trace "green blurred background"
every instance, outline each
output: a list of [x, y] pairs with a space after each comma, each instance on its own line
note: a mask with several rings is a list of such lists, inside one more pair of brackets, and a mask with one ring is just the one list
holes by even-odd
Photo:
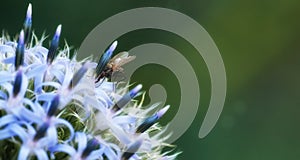
[[[27, 6], [30, 1], [33, 5], [33, 26], [38, 36], [45, 32], [52, 37], [54, 30], [58, 24], [63, 24], [63, 31], [62, 36], [71, 45], [78, 48], [85, 37], [94, 27], [107, 18], [118, 13], [132, 8], [153, 6], [173, 9], [183, 13], [193, 18], [207, 30], [219, 48], [225, 64], [228, 82], [228, 89], [226, 103], [222, 114], [216, 126], [210, 134], [203, 139], [198, 139], [198, 133], [208, 105], [210, 96], [210, 81], [208, 71], [203, 60], [191, 45], [186, 41], [175, 35], [170, 33], [152, 29], [135, 31], [119, 37], [119, 50], [128, 50], [140, 44], [153, 42], [167, 44], [177, 49], [189, 60], [197, 74], [200, 83], [201, 93], [200, 107], [197, 117], [188, 131], [175, 143], [178, 150], [183, 152], [178, 159], [220, 160], [295, 160], [300, 158], [300, 100], [299, 96], [300, 90], [300, 31], [300, 1], [296, 0], [210, 0], [203, 1], [191, 0], [187, 1], [171, 0], [145, 0], [133, 1], [125, 0], [85, 1], [81, 0], [23, 1], [12, 0], [1, 2], [0, 9], [1, 20], [0, 29], [4, 29], [12, 35], [17, 34], [22, 26]], [[163, 123], [170, 120], [176, 112], [176, 107], [179, 103], [179, 84], [172, 72], [161, 66], [147, 65], [137, 70], [132, 79], [145, 84], [145, 89], [149, 88], [153, 83], [160, 83], [164, 85], [168, 93], [167, 103], [175, 106], [163, 120]]]

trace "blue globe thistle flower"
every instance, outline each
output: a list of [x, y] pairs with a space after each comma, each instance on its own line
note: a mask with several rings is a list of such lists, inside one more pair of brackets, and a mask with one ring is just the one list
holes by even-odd
[[[158, 125], [158, 120], [168, 111], [169, 105], [159, 110], [155, 104], [149, 108], [143, 108], [142, 103], [132, 99], [139, 95], [144, 95], [141, 91], [143, 85], [138, 85], [129, 91], [129, 85], [119, 89], [116, 83], [106, 77], [108, 64], [117, 46], [117, 41], [113, 42], [97, 63], [88, 58], [84, 61], [76, 61], [76, 55], [70, 59], [70, 48], [66, 45], [63, 49], [59, 48], [60, 37], [62, 30], [62, 25], [58, 25], [50, 45], [49, 49], [43, 46], [44, 36], [39, 40], [32, 31], [32, 6], [29, 4], [24, 24], [21, 30], [17, 40], [12, 40], [5, 36], [0, 37], [0, 143], [0, 147], [6, 149], [0, 158], [26, 160], [34, 157], [41, 160], [52, 159], [79, 159], [83, 160], [102, 159], [118, 160], [151, 159], [169, 160], [175, 159], [178, 153], [162, 152], [164, 146], [171, 146], [163, 142], [168, 138], [160, 136], [167, 130]], [[152, 115], [148, 114], [154, 110], [158, 110]]]

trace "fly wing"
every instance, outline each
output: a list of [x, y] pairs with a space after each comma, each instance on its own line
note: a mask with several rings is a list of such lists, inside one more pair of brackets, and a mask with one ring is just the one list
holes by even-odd
[[122, 66], [127, 63], [135, 59], [137, 57], [135, 56], [128, 56], [126, 57], [125, 57], [119, 60], [121, 61], [118, 62], [118, 66]]
[[128, 52], [124, 51], [122, 52], [121, 52], [114, 56], [110, 61], [113, 62], [118, 59], [122, 59], [128, 57], [129, 53], [128, 55]]
[[111, 80], [113, 82], [118, 82], [127, 81], [127, 77], [125, 76], [124, 72], [120, 71], [116, 71], [112, 73]]
[[122, 70], [121, 66], [135, 59], [137, 57], [133, 56], [129, 56], [129, 53], [124, 51], [125, 52], [121, 52], [114, 56], [110, 61], [110, 63], [113, 63], [118, 70]]

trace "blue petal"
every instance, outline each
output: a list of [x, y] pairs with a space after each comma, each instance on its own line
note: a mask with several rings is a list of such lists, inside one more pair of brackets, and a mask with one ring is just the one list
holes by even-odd
[[45, 150], [41, 149], [35, 149], [34, 152], [38, 159], [41, 160], [48, 160], [49, 159]]
[[44, 93], [37, 96], [37, 101], [44, 101], [48, 102], [52, 100], [56, 94], [54, 93]]
[[41, 119], [40, 115], [35, 114], [35, 113], [28, 110], [27, 108], [23, 107], [22, 107], [19, 112], [20, 112], [19, 114], [19, 118], [20, 118], [29, 122], [33, 122], [38, 124], [42, 123], [42, 117]]
[[0, 140], [7, 139], [7, 138], [15, 136], [15, 134], [8, 129], [2, 129], [4, 130], [0, 130]]
[[114, 151], [109, 147], [105, 147], [105, 149], [104, 153], [107, 157], [108, 159], [113, 160], [117, 160], [121, 158], [118, 158], [118, 157]]
[[69, 86], [70, 83], [72, 79], [73, 75], [72, 70], [71, 72], [70, 66], [66, 66], [65, 68], [65, 72], [63, 76], [65, 77], [63, 77], [63, 81], [62, 85], [65, 86]]
[[46, 71], [47, 67], [47, 65], [41, 64], [37, 64], [29, 66], [31, 67], [30, 69], [26, 74], [29, 79], [33, 77], [36, 77], [42, 75], [41, 73], [44, 73]]
[[117, 116], [113, 118], [113, 121], [117, 124], [121, 125], [126, 124], [132, 124], [136, 122], [138, 120], [134, 117], [130, 116]]
[[2, 91], [0, 91], [0, 98], [5, 100], [9, 99], [8, 98], [7, 94]]
[[1, 71], [0, 74], [1, 79], [0, 80], [0, 84], [5, 83], [3, 82], [13, 81], [14, 79], [14, 75], [10, 73], [5, 71]]
[[133, 156], [129, 159], [132, 160], [140, 160], [142, 158], [140, 157], [136, 154], [132, 155]]
[[16, 124], [12, 124], [12, 125], [7, 126], [7, 130], [8, 128], [13, 134], [18, 135], [18, 136], [22, 141], [23, 143], [27, 141], [28, 137], [28, 135], [23, 128]]
[[38, 102], [33, 102], [30, 100], [26, 98], [23, 99], [24, 104], [25, 104], [29, 105], [32, 110], [34, 113], [36, 115], [40, 117], [42, 117], [46, 115], [45, 111], [42, 107]]
[[2, 62], [6, 64], [13, 64], [15, 61], [15, 56], [11, 57], [10, 57], [3, 60]]
[[45, 62], [48, 51], [48, 49], [42, 46], [35, 46], [34, 48], [30, 48], [29, 51], [30, 52], [34, 53], [37, 57], [42, 57], [39, 59], [42, 59], [44, 64], [44, 62]]
[[[39, 76], [41, 77], [36, 77], [34, 81], [34, 86], [40, 86], [42, 84], [43, 80], [43, 76]], [[34, 88], [34, 92], [38, 93], [36, 94], [41, 94], [42, 92], [42, 88], [40, 87], [41, 88], [35, 87]]]
[[86, 148], [87, 144], [87, 138], [85, 134], [81, 132], [77, 132], [76, 135], [76, 140], [78, 143], [78, 152], [81, 152]]
[[113, 103], [113, 102], [109, 96], [108, 97], [107, 93], [102, 90], [96, 90], [97, 98], [98, 100], [104, 103], [106, 107], [108, 107], [112, 105]]
[[10, 47], [16, 48], [17, 47], [17, 43], [12, 41], [7, 41], [9, 42], [5, 42], [5, 45], [12, 46]]
[[26, 98], [24, 98], [23, 101], [24, 104], [29, 106], [31, 110], [35, 111], [33, 112], [38, 111], [39, 111], [39, 106], [35, 104], [37, 103], [31, 102], [33, 101]]
[[113, 124], [110, 124], [109, 126], [113, 133], [116, 137], [122, 144], [126, 144], [127, 145], [131, 143], [131, 141], [128, 136], [121, 127], [118, 126]]
[[90, 155], [85, 159], [87, 160], [91, 160], [100, 159], [100, 156], [101, 158], [104, 153], [105, 149], [105, 147], [102, 147], [102, 148], [91, 152]]
[[65, 75], [65, 72], [64, 74], [60, 68], [58, 69], [51, 69], [50, 73], [56, 77], [60, 83], [63, 83]]
[[30, 148], [29, 148], [26, 146], [22, 146], [20, 149], [19, 155], [18, 156], [18, 160], [27, 160], [28, 157], [31, 151]]
[[47, 133], [49, 140], [48, 146], [49, 144], [49, 146], [53, 146], [57, 143], [58, 137], [57, 136], [57, 132], [55, 126], [50, 126], [48, 129]]
[[27, 137], [30, 135], [34, 135], [36, 132], [35, 128], [30, 124], [25, 122], [20, 122], [19, 120], [19, 124], [21, 125], [25, 125], [27, 129], [27, 132], [28, 136]]
[[[12, 95], [12, 93], [13, 85], [11, 83], [5, 82], [6, 83], [2, 83], [1, 86], [3, 89], [4, 91], [5, 89], [8, 93], [8, 95]], [[0, 77], [0, 79], [1, 79], [1, 78]]]
[[72, 147], [68, 145], [64, 144], [59, 144], [55, 146], [48, 149], [53, 153], [56, 152], [61, 152], [69, 154], [71, 156], [75, 154], [76, 154], [76, 150]]
[[0, 45], [0, 53], [14, 53], [15, 51], [13, 47], [8, 45]]
[[55, 121], [55, 125], [60, 125], [60, 124], [64, 125], [68, 128], [70, 132], [70, 136], [68, 140], [67, 141], [67, 142], [71, 140], [72, 140], [72, 139], [74, 136], [74, 130], [72, 125], [67, 121], [63, 119], [56, 119]]
[[16, 117], [12, 115], [7, 115], [5, 116], [0, 118], [0, 128], [10, 123], [17, 121]]

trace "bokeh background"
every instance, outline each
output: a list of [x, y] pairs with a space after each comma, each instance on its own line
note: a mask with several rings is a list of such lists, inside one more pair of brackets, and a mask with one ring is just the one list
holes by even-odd
[[[226, 103], [222, 114], [216, 126], [210, 134], [203, 139], [198, 139], [198, 133], [209, 103], [211, 85], [208, 72], [205, 64], [197, 52], [188, 42], [173, 34], [151, 29], [135, 31], [119, 37], [119, 45], [118, 50], [128, 50], [135, 46], [145, 43], [155, 42], [170, 45], [179, 51], [189, 60], [197, 74], [199, 80], [201, 92], [200, 108], [192, 125], [186, 133], [176, 142], [177, 150], [183, 152], [177, 159], [222, 160], [297, 160], [300, 156], [300, 72], [300, 18], [300, 1], [296, 0], [207, 0], [203, 1], [193, 0], [186, 1], [180, 0], [151, 0], [146, 1], [112, 0], [93, 0], [85, 1], [79, 0], [25, 1], [12, 0], [8, 1], [1, 1], [0, 10], [0, 29], [4, 29], [11, 35], [16, 35], [22, 26], [27, 6], [30, 1], [33, 5], [33, 26], [37, 35], [41, 36], [43, 32], [52, 37], [54, 31], [58, 24], [63, 24], [63, 30], [62, 37], [67, 40], [70, 45], [78, 48], [85, 37], [94, 27], [110, 16], [132, 8], [153, 6], [173, 9], [183, 13], [193, 18], [207, 30], [219, 48], [225, 64], [228, 82], [228, 89]], [[173, 108], [162, 121], [163, 124], [172, 119], [177, 110], [176, 106], [179, 104], [179, 84], [172, 72], [162, 66], [146, 65], [135, 72], [133, 80], [144, 84], [146, 91], [153, 83], [160, 83], [166, 88], [168, 95], [167, 103], [171, 104]]]

